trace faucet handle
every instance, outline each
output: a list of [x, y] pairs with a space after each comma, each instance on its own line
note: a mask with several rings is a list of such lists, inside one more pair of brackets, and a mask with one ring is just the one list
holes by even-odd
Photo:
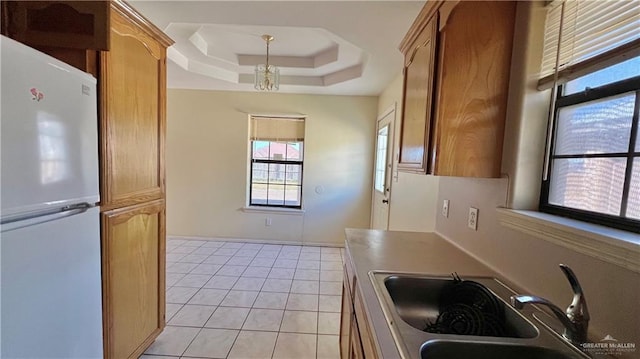
[[588, 322], [590, 318], [586, 301], [582, 288], [575, 274], [569, 266], [563, 264], [559, 264], [560, 268], [564, 274], [567, 278], [572, 288], [574, 294], [572, 302], [569, 306], [566, 311], [567, 316], [573, 321], [579, 320], [583, 321]]

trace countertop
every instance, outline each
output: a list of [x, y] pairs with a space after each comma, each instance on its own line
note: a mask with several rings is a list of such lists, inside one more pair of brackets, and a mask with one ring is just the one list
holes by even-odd
[[461, 277], [468, 276], [490, 276], [501, 278], [495, 272], [435, 233], [402, 232], [362, 229], [346, 229], [346, 252], [350, 259], [358, 279], [356, 282], [361, 292], [365, 308], [380, 358], [388, 359], [400, 357], [388, 325], [368, 274], [370, 270], [421, 272], [436, 275], [449, 275], [456, 271]]

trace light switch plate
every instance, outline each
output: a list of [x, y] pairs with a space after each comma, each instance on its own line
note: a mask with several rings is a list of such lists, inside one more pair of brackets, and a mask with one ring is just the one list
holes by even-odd
[[446, 198], [443, 202], [442, 211], [442, 215], [446, 218], [448, 218], [449, 210], [449, 200], [446, 200]]
[[478, 220], [478, 216], [479, 210], [476, 208], [470, 207], [469, 209], [468, 222], [468, 226], [470, 229], [477, 230]]

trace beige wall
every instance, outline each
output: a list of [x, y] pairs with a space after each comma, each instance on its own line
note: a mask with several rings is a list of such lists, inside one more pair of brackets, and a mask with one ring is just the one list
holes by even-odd
[[[230, 92], [170, 89], [168, 93], [167, 139], [166, 150], [167, 186], [167, 231], [169, 236], [188, 236], [263, 239], [298, 242], [341, 244], [344, 239], [344, 227], [369, 228], [373, 156], [377, 102], [375, 97], [298, 95], [263, 93]], [[303, 182], [303, 214], [250, 213], [240, 210], [246, 205], [248, 165], [248, 113], [259, 114], [307, 114], [305, 144]], [[265, 226], [266, 217], [272, 218], [272, 226]]]
[[401, 128], [403, 77], [400, 73], [387, 87], [380, 96], [378, 103], [378, 114], [382, 115], [385, 111], [395, 104], [396, 109], [393, 154], [393, 171], [389, 212], [389, 230], [427, 232], [435, 231], [435, 223], [436, 203], [438, 191], [438, 177], [401, 172], [397, 171], [397, 161], [399, 154], [399, 144]]
[[509, 104], [507, 110], [507, 119], [513, 119], [506, 122], [503, 150], [502, 172], [508, 174], [510, 179], [508, 207], [518, 209], [537, 209], [539, 200], [541, 184], [541, 170], [543, 166], [544, 150], [546, 139], [547, 122], [551, 91], [541, 91], [537, 89], [538, 76], [542, 55], [544, 23], [547, 12], [542, 1], [520, 4], [517, 11], [518, 20], [514, 34], [514, 48], [512, 60], [509, 94]]
[[[546, 297], [563, 309], [571, 303], [572, 293], [568, 282], [558, 267], [560, 263], [568, 264], [578, 276], [585, 292], [591, 315], [591, 330], [599, 339], [608, 333], [622, 342], [640, 343], [640, 274], [502, 226], [498, 221], [495, 208], [507, 206], [513, 208], [537, 208], [539, 193], [549, 93], [536, 90], [539, 55], [540, 33], [544, 16], [541, 3], [520, 2], [518, 9], [518, 17], [506, 128], [503, 161], [504, 179], [482, 179], [426, 176], [400, 173], [398, 182], [394, 182], [391, 203], [392, 229], [427, 230], [425, 223], [435, 222], [435, 231], [512, 281], [517, 286], [532, 294]], [[379, 111], [383, 111], [391, 101], [401, 101], [402, 78], [389, 85], [379, 102]], [[469, 207], [479, 208], [478, 230], [474, 231], [466, 227]], [[449, 218], [443, 217], [438, 210], [444, 199], [450, 200]], [[401, 116], [398, 111], [398, 123]]]
[[[569, 265], [577, 275], [585, 292], [591, 316], [591, 329], [600, 336], [597, 340], [608, 334], [621, 341], [640, 343], [640, 326], [637, 321], [640, 316], [640, 274], [609, 263], [568, 249], [543, 240], [502, 226], [498, 221], [495, 208], [506, 204], [509, 182], [505, 179], [480, 179], [441, 177], [438, 203], [445, 199], [450, 200], [449, 218], [437, 215], [436, 232], [450, 240], [506, 277], [511, 279], [514, 284], [532, 294], [544, 297], [564, 309], [571, 303], [572, 293], [570, 285], [558, 267], [560, 263]], [[469, 207], [479, 208], [478, 223], [478, 231], [473, 231], [467, 227], [467, 219]]]

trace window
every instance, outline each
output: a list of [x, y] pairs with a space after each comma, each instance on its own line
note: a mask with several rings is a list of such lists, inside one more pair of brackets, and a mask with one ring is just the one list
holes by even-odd
[[304, 119], [296, 118], [276, 118], [251, 116], [251, 159], [249, 195], [249, 205], [254, 206], [284, 207], [293, 208], [302, 208], [302, 187], [304, 140]]
[[374, 182], [374, 186], [375, 190], [381, 193], [385, 192], [386, 173], [387, 161], [388, 150], [387, 150], [389, 139], [388, 140], [389, 125], [386, 125], [378, 130], [376, 148], [375, 178]]
[[556, 76], [561, 83], [579, 77], [635, 56], [640, 55], [640, 9], [636, 0], [616, 0], [602, 1], [580, 0], [568, 0], [564, 1], [556, 0], [550, 4], [546, 19], [540, 85], [547, 88], [552, 85]]
[[[640, 85], [640, 9], [629, 0], [601, 2], [568, 0], [559, 6], [551, 9], [547, 18], [542, 78], [539, 84], [543, 87], [552, 78], [553, 96], [546, 165], [541, 194], [541, 211], [633, 231], [640, 232], [640, 141], [639, 137]], [[556, 52], [552, 62], [549, 54]]]

